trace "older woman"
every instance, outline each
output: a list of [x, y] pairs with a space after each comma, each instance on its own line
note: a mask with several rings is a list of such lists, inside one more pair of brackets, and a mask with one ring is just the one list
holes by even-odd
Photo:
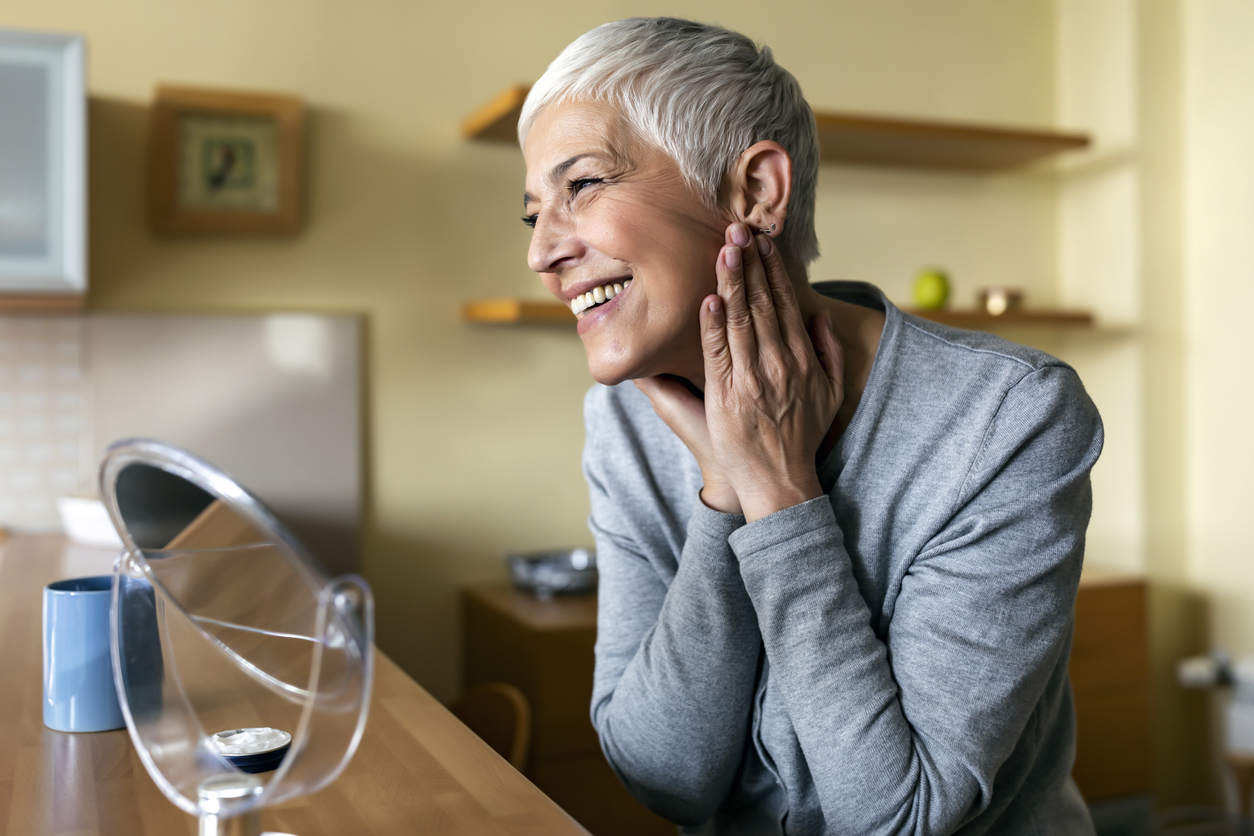
[[635, 19], [600, 26], [569, 45], [530, 92], [519, 126], [527, 167], [525, 222], [535, 228], [528, 260], [552, 292], [574, 309], [595, 385], [587, 395], [585, 464], [601, 573], [593, 718], [609, 762], [627, 788], [653, 811], [700, 833], [1085, 833], [1093, 828], [1071, 779], [1075, 726], [1067, 673], [1075, 597], [1090, 506], [1089, 474], [1103, 442], [1100, 419], [1072, 368], [1044, 354], [991, 336], [947, 328], [905, 315], [872, 286], [841, 281], [809, 285], [805, 266], [818, 254], [813, 222], [818, 156], [814, 119], [795, 79], [748, 39], [731, 31], [672, 19]]

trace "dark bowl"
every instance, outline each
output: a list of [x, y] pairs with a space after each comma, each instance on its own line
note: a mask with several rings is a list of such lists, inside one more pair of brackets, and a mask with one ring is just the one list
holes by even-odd
[[555, 595], [583, 595], [595, 592], [598, 578], [595, 550], [587, 548], [576, 548], [510, 555], [507, 559], [514, 587], [546, 600]]

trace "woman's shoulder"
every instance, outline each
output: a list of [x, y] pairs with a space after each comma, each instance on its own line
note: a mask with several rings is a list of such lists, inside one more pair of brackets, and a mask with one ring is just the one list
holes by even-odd
[[[929, 492], [956, 497], [976, 482], [968, 476], [974, 470], [994, 472], [1029, 447], [1061, 465], [1093, 461], [1102, 444], [1101, 417], [1074, 369], [1048, 353], [985, 333], [947, 327], [900, 311], [885, 300], [886, 324], [875, 365], [858, 409], [842, 443], [842, 462], [858, 457], [879, 474], [883, 469], [928, 485]], [[919, 462], [925, 462], [927, 478], [919, 480]]]
[[900, 334], [896, 351], [899, 385], [932, 402], [954, 399], [1004, 415], [1018, 401], [1025, 401], [1039, 408], [1049, 404], [1053, 409], [1097, 413], [1075, 369], [1063, 361], [1041, 350], [1009, 341], [991, 333], [953, 328], [898, 311]]
[[926, 404], [935, 424], [934, 431], [955, 446], [953, 464], [964, 463], [957, 470], [966, 474], [962, 480], [964, 496], [1004, 471], [1009, 462], [1018, 461], [1029, 480], [1043, 481], [1066, 472], [1088, 472], [1101, 452], [1104, 436], [1100, 414], [1073, 367], [1045, 352], [986, 333], [952, 328], [901, 312], [898, 357], [899, 378], [891, 387], [897, 401], [904, 395], [914, 403]]
[[1003, 367], [1011, 374], [1022, 374], [1049, 367], [1069, 367], [1065, 362], [1039, 349], [1013, 342], [988, 332], [967, 330], [949, 326], [898, 310], [903, 346], [907, 351], [924, 351], [941, 356], [957, 367], [973, 370]]

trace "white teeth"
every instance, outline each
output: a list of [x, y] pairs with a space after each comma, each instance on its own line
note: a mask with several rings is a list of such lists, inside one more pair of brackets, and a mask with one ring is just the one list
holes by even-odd
[[597, 304], [601, 304], [616, 297], [623, 292], [625, 288], [630, 286], [631, 280], [629, 279], [620, 283], [616, 282], [597, 287], [590, 291], [575, 297], [570, 302], [571, 311], [577, 315]]

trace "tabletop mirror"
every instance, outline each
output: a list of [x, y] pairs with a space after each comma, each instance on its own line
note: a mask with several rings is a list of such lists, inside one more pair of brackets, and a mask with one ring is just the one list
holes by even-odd
[[117, 691], [131, 738], [152, 780], [175, 805], [200, 819], [200, 834], [260, 833], [259, 810], [320, 789], [335, 779], [351, 759], [365, 728], [372, 680], [373, 600], [366, 581], [352, 575], [331, 579], [258, 500], [221, 471], [185, 451], [162, 442], [138, 439], [114, 443], [100, 463], [100, 490], [125, 547], [115, 565], [111, 619], [112, 658]]

